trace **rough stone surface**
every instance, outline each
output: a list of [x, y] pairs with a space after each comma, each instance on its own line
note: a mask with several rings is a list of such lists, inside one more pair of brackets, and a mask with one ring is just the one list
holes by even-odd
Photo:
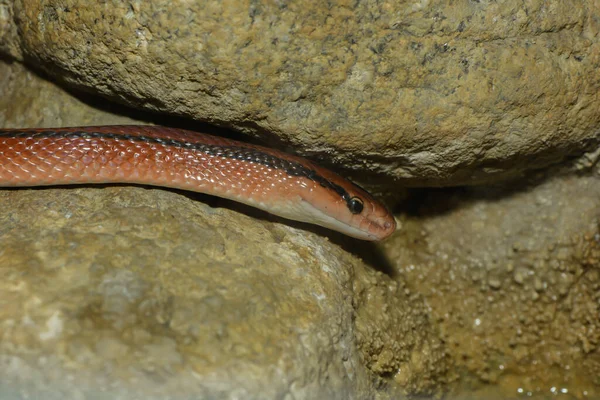
[[[410, 296], [401, 285], [376, 268], [385, 269], [374, 248], [331, 235], [338, 244], [325, 239], [326, 232], [315, 233], [289, 226], [243, 208], [236, 210], [235, 204], [206, 196], [138, 187], [92, 187], [0, 190], [0, 398], [80, 399], [283, 398], [307, 399], [322, 398], [394, 398], [406, 394], [438, 392], [450, 366], [444, 348], [420, 298]], [[94, 109], [18, 65], [0, 64], [0, 126], [43, 126], [126, 123], [134, 120]], [[366, 263], [344, 250], [343, 246], [364, 257]]]
[[411, 185], [449, 185], [490, 181], [556, 162], [600, 139], [600, 111], [598, 95], [600, 91], [600, 2], [592, 1], [549, 2], [544, 0], [475, 1], [461, 2], [442, 0], [423, 2], [385, 1], [347, 1], [257, 2], [237, 0], [174, 3], [169, 0], [119, 2], [0, 0], [0, 51], [42, 69], [69, 84], [138, 107], [234, 127], [360, 172], [368, 171]]
[[[576, 398], [600, 398], [599, 300], [600, 286], [600, 149], [593, 150], [559, 170], [551, 170], [504, 186], [411, 192], [402, 219], [404, 229], [385, 244], [385, 255], [374, 256], [339, 237], [328, 243], [317, 234], [207, 205], [176, 192], [125, 187], [0, 191], [0, 396], [77, 398], [101, 391], [109, 398], [166, 397], [194, 392], [219, 397], [283, 396], [302, 398], [329, 396], [397, 398], [399, 394], [434, 393], [448, 380], [456, 382], [450, 397], [546, 397], [565, 392]], [[166, 0], [128, 3], [109, 2], [0, 0], [0, 51], [75, 86], [133, 106], [236, 127], [361, 172], [362, 180], [371, 180], [368, 170], [397, 183], [449, 185], [492, 181], [560, 160], [599, 139], [599, 5], [598, 1], [407, 2], [302, 3], [194, 2], [178, 8]], [[15, 64], [0, 64], [0, 126], [45, 126], [131, 122], [91, 108]], [[364, 257], [366, 263], [342, 250], [337, 243]]]
[[552, 173], [508, 186], [429, 191], [413, 201], [419, 205], [403, 218], [404, 230], [385, 245], [402, 281], [414, 292], [423, 296], [440, 328], [456, 373], [461, 376], [454, 394], [460, 398], [503, 399], [519, 395], [546, 399], [564, 393], [579, 399], [600, 397], [600, 264], [600, 168], [599, 151], [585, 158], [589, 163], [579, 162], [579, 173]]
[[48, 377], [33, 387], [27, 374], [22, 386], [44, 391], [63, 386], [90, 394], [101, 390], [120, 397], [131, 394], [179, 397], [187, 395], [239, 398], [279, 398], [286, 394], [303, 398], [328, 397], [341, 399], [369, 394], [368, 379], [355, 351], [349, 296], [351, 258], [345, 258], [332, 244], [319, 245], [317, 235], [310, 241], [284, 227], [272, 229], [225, 209], [214, 209], [173, 192], [120, 187], [99, 189], [0, 191], [0, 207], [5, 211], [0, 219], [1, 310], [3, 367], [3, 386], [24, 375], [23, 369], [38, 368]]
[[137, 124], [141, 121], [131, 116], [117, 115], [108, 111], [92, 107], [79, 98], [75, 97], [26, 69], [18, 63], [4, 63], [0, 61], [0, 126], [4, 128], [43, 127], [51, 127], [75, 125], [128, 124]]

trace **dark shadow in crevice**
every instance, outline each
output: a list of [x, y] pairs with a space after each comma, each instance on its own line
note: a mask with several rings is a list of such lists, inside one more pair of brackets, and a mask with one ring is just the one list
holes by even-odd
[[8, 64], [13, 64], [19, 62], [15, 58], [7, 54], [0, 53], [0, 62]]
[[393, 209], [396, 215], [403, 214], [409, 217], [417, 218], [440, 217], [481, 202], [493, 203], [532, 191], [552, 179], [569, 176], [588, 176], [594, 174], [594, 169], [590, 168], [586, 170], [577, 170], [570, 165], [577, 161], [578, 157], [574, 156], [567, 158], [564, 164], [537, 170], [533, 170], [523, 174], [519, 177], [492, 184], [472, 186], [461, 186], [438, 188], [413, 188], [408, 191], [409, 195]]

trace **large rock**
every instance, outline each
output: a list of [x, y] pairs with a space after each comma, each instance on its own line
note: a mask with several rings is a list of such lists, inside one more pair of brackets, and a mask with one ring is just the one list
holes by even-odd
[[[415, 211], [404, 218], [403, 231], [384, 244], [402, 280], [416, 293], [423, 295], [431, 309], [432, 319], [438, 321], [456, 371], [461, 371], [463, 377], [476, 376], [476, 380], [461, 379], [454, 395], [463, 398], [507, 399], [519, 394], [547, 398], [566, 392], [576, 398], [600, 398], [600, 301], [600, 150], [569, 167], [579, 170], [578, 174], [558, 171], [501, 187], [485, 187], [462, 190], [434, 190], [414, 199]], [[465, 391], [476, 391], [466, 396]]]
[[[142, 187], [112, 186], [107, 187], [0, 190], [0, 398], [93, 398], [101, 399], [204, 398], [292, 398], [301, 399], [396, 398], [401, 393], [432, 393], [445, 381], [448, 365], [444, 349], [421, 298], [411, 296], [406, 287], [375, 269], [385, 269], [385, 262], [373, 256], [371, 243], [362, 248], [334, 234], [331, 241], [326, 240], [327, 231], [310, 232], [255, 212], [211, 197]], [[94, 109], [16, 64], [0, 64], [0, 126], [50, 126], [133, 122], [127, 118]], [[343, 244], [369, 261], [363, 262], [333, 241]]]
[[547, 2], [543, 0], [490, 2], [459, 2], [444, 0], [425, 2], [381, 1], [340, 2], [306, 1], [301, 2], [195, 1], [175, 5], [171, 0], [120, 2], [1, 0], [0, 5], [0, 51], [39, 67], [66, 83], [134, 106], [234, 127], [270, 140], [360, 172], [368, 170], [409, 185], [448, 185], [488, 181], [552, 163], [599, 141], [600, 108], [597, 95], [600, 89], [600, 4], [596, 1]]

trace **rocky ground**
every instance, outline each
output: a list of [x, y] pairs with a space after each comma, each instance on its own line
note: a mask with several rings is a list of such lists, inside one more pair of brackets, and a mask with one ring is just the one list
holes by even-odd
[[[0, 1], [0, 127], [42, 127], [132, 123], [158, 123], [262, 141], [312, 157], [377, 192], [393, 208], [401, 228], [382, 244], [363, 243], [323, 229], [288, 223], [246, 207], [207, 196], [157, 188], [120, 186], [0, 190], [0, 397], [7, 398], [355, 398], [443, 397], [448, 398], [600, 398], [600, 199], [599, 6], [596, 2], [555, 3], [530, 1], [525, 9], [520, 2], [413, 3], [365, 1], [358, 4], [199, 2], [176, 8], [166, 1], [90, 5], [79, 2]], [[207, 125], [236, 128], [236, 133]]]

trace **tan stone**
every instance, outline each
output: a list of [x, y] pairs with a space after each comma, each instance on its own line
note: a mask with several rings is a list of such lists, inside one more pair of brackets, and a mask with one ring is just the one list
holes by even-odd
[[[438, 321], [451, 360], [457, 371], [463, 371], [463, 379], [456, 381], [457, 386], [450, 398], [510, 399], [519, 391], [545, 399], [562, 392], [577, 398], [599, 398], [598, 377], [600, 373], [600, 222], [600, 166], [597, 162], [576, 173], [554, 170], [550, 173], [500, 187], [483, 187], [458, 190], [449, 189], [432, 191], [411, 200], [419, 205], [419, 211], [403, 219], [403, 231], [384, 244], [398, 274], [412, 290], [422, 295], [430, 307], [432, 320]], [[474, 382], [464, 378], [469, 375], [478, 377]]]

